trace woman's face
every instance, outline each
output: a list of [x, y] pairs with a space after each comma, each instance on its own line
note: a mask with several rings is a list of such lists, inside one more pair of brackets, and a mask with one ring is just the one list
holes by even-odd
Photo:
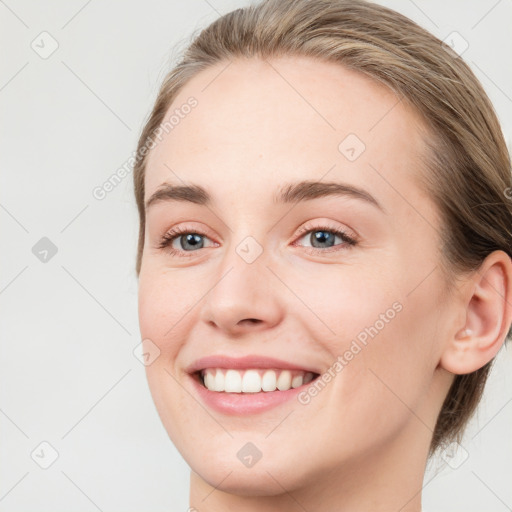
[[[151, 393], [165, 428], [178, 450], [200, 479], [220, 491], [276, 494], [326, 482], [326, 475], [334, 470], [347, 483], [362, 468], [396, 467], [398, 461], [417, 460], [426, 454], [439, 409], [453, 376], [437, 365], [448, 335], [455, 333], [454, 306], [445, 290], [439, 263], [439, 219], [432, 202], [416, 185], [423, 148], [420, 119], [387, 89], [339, 65], [302, 58], [279, 58], [268, 63], [254, 59], [221, 64], [200, 73], [184, 87], [166, 114], [172, 125], [152, 149], [147, 168], [145, 201], [166, 184], [179, 187], [199, 186], [207, 193], [210, 201], [183, 192], [162, 194], [147, 207], [145, 241], [139, 285], [139, 316], [141, 333], [152, 353], [146, 369]], [[268, 357], [320, 374], [321, 378], [288, 391], [245, 393], [246, 410], [234, 404], [243, 394], [206, 390], [186, 369], [205, 356], [243, 357], [250, 355]], [[264, 409], [251, 408], [282, 393], [287, 398]], [[232, 409], [220, 409], [204, 398], [207, 393], [216, 404], [221, 393]], [[159, 247], [170, 228], [180, 228], [166, 247]], [[248, 368], [263, 369], [266, 365], [253, 363]], [[343, 184], [345, 192], [334, 187]]]

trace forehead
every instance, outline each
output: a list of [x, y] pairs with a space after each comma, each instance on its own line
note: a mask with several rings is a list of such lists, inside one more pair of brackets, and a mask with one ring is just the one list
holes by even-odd
[[[322, 179], [327, 173], [329, 181], [338, 180], [365, 186], [388, 203], [396, 202], [396, 192], [389, 183], [397, 185], [403, 194], [422, 195], [413, 184], [412, 174], [419, 171], [419, 156], [424, 148], [421, 130], [424, 126], [419, 115], [387, 88], [354, 71], [337, 64], [304, 57], [287, 57], [266, 61], [255, 59], [242, 59], [220, 63], [199, 73], [181, 90], [166, 113], [165, 121], [173, 117], [172, 127], [151, 152], [146, 169], [146, 199], [164, 182], [176, 184], [199, 183], [212, 191], [227, 194], [251, 192], [259, 197], [266, 192], [270, 201], [280, 183], [308, 179]], [[191, 98], [197, 102], [193, 108], [182, 108]]]

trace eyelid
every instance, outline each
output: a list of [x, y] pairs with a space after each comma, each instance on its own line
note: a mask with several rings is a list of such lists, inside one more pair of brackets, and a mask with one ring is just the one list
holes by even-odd
[[[297, 242], [308, 233], [316, 231], [326, 231], [331, 232], [340, 237], [344, 242], [327, 248], [302, 247], [309, 253], [320, 254], [340, 251], [359, 244], [359, 237], [357, 234], [353, 235], [353, 231], [340, 226], [333, 225], [333, 221], [318, 220], [308, 222], [302, 226], [294, 236], [292, 245], [296, 246]], [[157, 246], [158, 249], [166, 250], [173, 255], [180, 257], [190, 257], [199, 252], [201, 248], [195, 251], [185, 251], [181, 249], [173, 249], [172, 244], [184, 234], [196, 234], [202, 237], [207, 238], [213, 242], [214, 247], [220, 245], [201, 229], [195, 229], [188, 225], [179, 225], [168, 229], [160, 239]], [[210, 247], [204, 247], [202, 249], [212, 248]]]
[[299, 229], [298, 233], [295, 237], [299, 237], [304, 234], [311, 231], [318, 230], [318, 231], [323, 230], [335, 231], [342, 232], [343, 234], [357, 242], [359, 241], [359, 235], [353, 230], [344, 226], [334, 224], [334, 221], [330, 220], [317, 220], [315, 221], [310, 221], [305, 224]]
[[208, 230], [198, 229], [186, 224], [172, 227], [169, 229], [161, 236], [157, 242], [157, 248], [167, 250], [171, 252], [181, 253], [187, 255], [192, 255], [195, 251], [185, 251], [172, 248], [171, 244], [182, 235], [193, 233], [209, 239], [215, 244], [219, 245], [204, 231]]

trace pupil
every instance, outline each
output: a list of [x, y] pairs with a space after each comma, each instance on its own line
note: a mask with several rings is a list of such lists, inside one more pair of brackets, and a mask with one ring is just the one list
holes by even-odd
[[[333, 237], [331, 233], [324, 231], [316, 231], [314, 235], [313, 242], [319, 242], [320, 244], [324, 244], [329, 242], [329, 241], [333, 242]], [[312, 243], [313, 246], [315, 246], [315, 243]]]
[[[202, 245], [201, 242], [201, 235], [195, 234], [188, 234], [184, 236], [181, 238], [186, 240], [186, 244], [191, 244], [191, 247], [196, 248], [199, 246], [197, 245]], [[182, 246], [183, 248], [183, 243]]]

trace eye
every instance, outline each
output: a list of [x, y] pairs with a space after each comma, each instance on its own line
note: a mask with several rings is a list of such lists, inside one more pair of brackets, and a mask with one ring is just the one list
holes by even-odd
[[[329, 252], [346, 249], [357, 244], [357, 240], [340, 228], [331, 226], [317, 226], [313, 227], [305, 226], [300, 230], [301, 237], [294, 244], [303, 239], [309, 242], [311, 245], [304, 247], [308, 249], [308, 252], [317, 253], [318, 251], [323, 252]], [[335, 244], [336, 238], [340, 239], [342, 243]], [[323, 249], [328, 249], [327, 251]]]
[[[303, 246], [307, 251], [315, 254], [319, 252], [329, 252], [341, 250], [357, 245], [357, 240], [338, 227], [324, 225], [311, 227], [307, 225], [299, 230], [300, 238], [292, 245], [296, 245], [300, 240], [304, 239], [312, 245]], [[172, 255], [183, 257], [189, 257], [199, 250], [205, 248], [205, 239], [209, 239], [205, 233], [185, 227], [180, 226], [171, 229], [162, 236], [157, 247], [160, 249], [165, 249]], [[336, 244], [336, 237], [342, 242]]]
[[[196, 252], [196, 250], [204, 248], [204, 238], [207, 238], [206, 234], [199, 231], [192, 230], [186, 227], [176, 227], [173, 228], [162, 236], [158, 244], [158, 248], [162, 249], [166, 248], [171, 255], [177, 255], [187, 257], [193, 254], [185, 254]], [[179, 245], [176, 249], [175, 245]]]

